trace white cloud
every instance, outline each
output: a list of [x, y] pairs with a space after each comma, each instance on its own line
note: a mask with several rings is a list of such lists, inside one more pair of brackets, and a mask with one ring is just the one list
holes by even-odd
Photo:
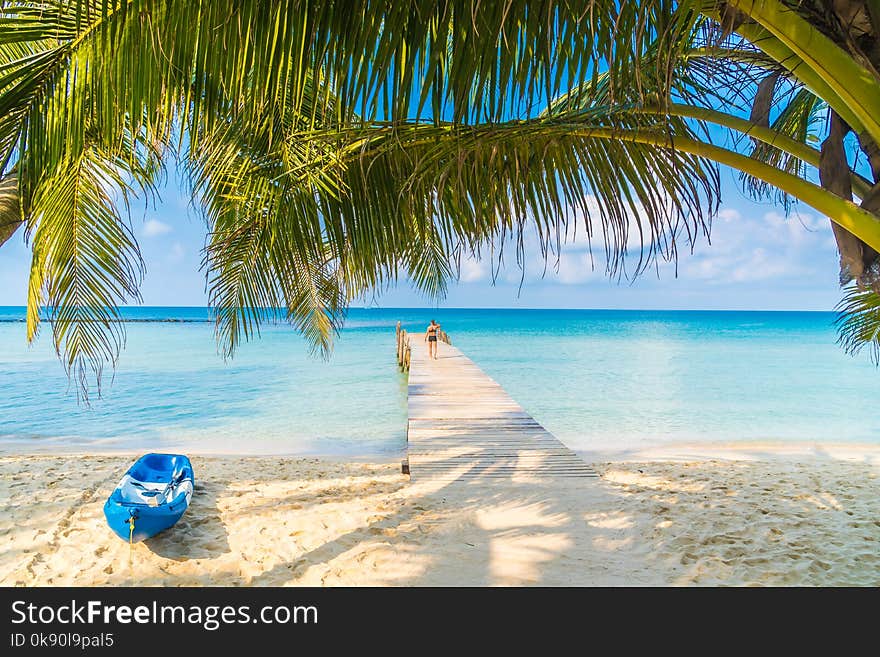
[[[787, 216], [774, 210], [764, 211], [757, 205], [747, 208], [722, 207], [712, 225], [711, 246], [700, 232], [692, 254], [683, 233], [680, 237], [677, 274], [678, 280], [711, 285], [761, 286], [778, 280], [803, 285], [808, 281], [834, 280], [837, 259], [836, 248], [827, 218], [818, 214], [802, 212]], [[604, 252], [604, 240], [596, 220], [591, 255], [583, 217], [574, 215], [569, 223], [558, 258], [555, 249], [544, 258], [534, 229], [527, 228], [523, 237], [525, 285], [541, 282], [565, 286], [585, 285], [607, 279]], [[460, 281], [466, 283], [487, 282], [493, 269], [489, 254], [479, 259], [462, 259]], [[504, 261], [500, 271], [496, 272], [498, 282], [519, 286], [524, 272], [517, 264], [516, 247], [512, 240], [504, 244]], [[626, 272], [631, 271], [639, 256], [640, 239], [634, 218], [628, 226]], [[658, 256], [660, 279], [670, 281], [676, 277], [675, 267]], [[587, 199], [592, 213], [597, 207], [594, 199]]]
[[488, 276], [488, 268], [483, 262], [472, 257], [469, 257], [461, 261], [459, 281], [466, 283], [472, 283], [486, 280]]
[[560, 259], [557, 273], [550, 275], [556, 277], [562, 284], [579, 284], [603, 275], [603, 271], [597, 272], [593, 264], [595, 264], [588, 251], [583, 251], [572, 253], [567, 253], [564, 247]]
[[178, 262], [182, 260], [185, 254], [185, 250], [183, 246], [180, 242], [174, 242], [170, 250], [168, 257], [170, 261], [174, 262]]
[[828, 220], [820, 215], [801, 213], [787, 217], [776, 211], [745, 215], [734, 208], [722, 208], [712, 228], [712, 245], [698, 244], [693, 255], [681, 257], [680, 277], [715, 283], [744, 283], [775, 279], [792, 279], [808, 277], [827, 270], [832, 277], [836, 252]]
[[733, 208], [722, 208], [718, 213], [718, 219], [725, 222], [737, 221], [741, 219], [741, 213], [737, 210]]
[[770, 254], [763, 248], [756, 248], [751, 251], [746, 258], [733, 268], [726, 277], [733, 282], [745, 282], [765, 280], [783, 276], [796, 274], [799, 270], [798, 263], [787, 262], [783, 259], [776, 258]]
[[155, 219], [150, 219], [145, 222], [143, 232], [144, 237], [154, 237], [166, 234], [172, 231], [172, 227], [162, 222]]

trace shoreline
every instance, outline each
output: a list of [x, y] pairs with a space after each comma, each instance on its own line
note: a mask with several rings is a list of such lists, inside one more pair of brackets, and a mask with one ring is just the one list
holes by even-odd
[[578, 450], [578, 454], [587, 461], [616, 461], [624, 462], [644, 460], [657, 461], [727, 460], [732, 461], [762, 461], [795, 460], [810, 462], [833, 460], [862, 461], [880, 465], [880, 444], [824, 441], [712, 441], [700, 443], [688, 442], [661, 444], [651, 446], [620, 449]]
[[[742, 441], [674, 442], [627, 448], [604, 447], [591, 449], [572, 449], [588, 463], [602, 462], [711, 460], [751, 461], [800, 459], [810, 462], [817, 460], [856, 460], [880, 464], [880, 444], [827, 441]], [[399, 451], [377, 452], [302, 452], [278, 450], [240, 450], [220, 449], [187, 445], [164, 445], [157, 449], [137, 449], [129, 447], [102, 449], [99, 442], [91, 446], [79, 443], [69, 450], [59, 449], [57, 445], [47, 445], [41, 449], [21, 449], [27, 441], [11, 443], [0, 440], [0, 457], [61, 455], [76, 458], [96, 456], [107, 457], [138, 457], [148, 452], [179, 453], [210, 458], [255, 458], [316, 459], [321, 461], [389, 464], [399, 462], [407, 453], [404, 445]]]
[[103, 519], [102, 504], [136, 454], [26, 455], [0, 454], [0, 540], [0, 584], [10, 586], [175, 585], [433, 585], [437, 586], [530, 585], [880, 585], [880, 448], [766, 451], [738, 445], [712, 449], [696, 459], [694, 446], [593, 462], [600, 478], [578, 483], [537, 480], [451, 485], [402, 476], [398, 460], [380, 462], [335, 458], [226, 455], [194, 455], [196, 490], [191, 507], [175, 528], [133, 548], [129, 562], [129, 545], [111, 534]]
[[323, 453], [318, 454], [290, 452], [244, 452], [207, 450], [203, 451], [170, 446], [154, 449], [135, 450], [128, 448], [115, 450], [65, 451], [54, 450], [38, 451], [10, 451], [0, 445], [0, 459], [20, 457], [26, 458], [55, 456], [82, 459], [95, 457], [108, 458], [129, 458], [133, 461], [143, 455], [150, 452], [165, 453], [178, 453], [193, 457], [213, 459], [268, 459], [275, 458], [289, 460], [317, 461], [332, 463], [368, 463], [385, 465], [398, 464], [405, 454], [405, 450], [394, 454], [361, 454]]

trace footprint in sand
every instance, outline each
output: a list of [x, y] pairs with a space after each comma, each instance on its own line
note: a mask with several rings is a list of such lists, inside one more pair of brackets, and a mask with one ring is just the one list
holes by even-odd
[[696, 555], [691, 552], [685, 552], [678, 561], [683, 565], [686, 566], [696, 561], [697, 559]]

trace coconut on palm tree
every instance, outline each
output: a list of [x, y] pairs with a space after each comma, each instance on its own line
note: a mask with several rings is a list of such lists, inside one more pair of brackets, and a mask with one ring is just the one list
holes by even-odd
[[[221, 347], [227, 354], [279, 311], [325, 349], [349, 299], [405, 273], [425, 291], [440, 294], [457, 258], [512, 242], [521, 250], [525, 231], [536, 231], [545, 257], [554, 252], [575, 222], [603, 243], [610, 274], [634, 274], [706, 234], [719, 199], [719, 164], [737, 169], [753, 194], [806, 203], [831, 218], [841, 253], [843, 282], [853, 280], [843, 333], [849, 347], [877, 341], [878, 254], [880, 250], [880, 22], [874, 3], [781, 0], [705, 1], [477, 2], [305, 1], [76, 0], [0, 3], [0, 242], [22, 225], [33, 251], [28, 300], [28, 339], [36, 335], [42, 307], [49, 307], [56, 347], [83, 392], [118, 355], [124, 337], [117, 306], [137, 297], [144, 266], [125, 209], [133, 195], [152, 196], [169, 158], [177, 159], [206, 222], [209, 237], [204, 262]], [[845, 146], [855, 138], [869, 162], [865, 167], [848, 160]], [[642, 247], [625, 258], [635, 230]], [[739, 140], [719, 140], [720, 130], [741, 136]]]

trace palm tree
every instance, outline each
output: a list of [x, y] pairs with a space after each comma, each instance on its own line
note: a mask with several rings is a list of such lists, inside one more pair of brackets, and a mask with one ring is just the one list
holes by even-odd
[[[188, 0], [0, 1], [0, 243], [22, 224], [34, 251], [28, 299], [28, 339], [36, 335], [42, 306], [50, 307], [55, 346], [83, 393], [117, 357], [124, 337], [117, 306], [136, 297], [144, 266], [124, 208], [134, 195], [153, 195], [168, 158], [178, 158], [209, 230], [204, 263], [221, 347], [227, 355], [278, 310], [325, 350], [350, 298], [406, 272], [424, 291], [439, 294], [461, 254], [482, 253], [513, 240], [520, 255], [525, 231], [536, 231], [546, 257], [555, 251], [571, 226], [581, 220], [589, 236], [601, 235], [611, 275], [634, 274], [706, 234], [719, 197], [718, 164], [740, 170], [751, 193], [807, 203], [833, 220], [846, 280], [854, 279], [848, 317], [859, 317], [859, 331], [843, 322], [850, 348], [877, 338], [863, 327], [877, 290], [880, 109], [879, 21], [872, 3], [775, 0], [721, 2], [686, 0], [480, 3], [474, 0], [318, 2], [303, 0]], [[870, 173], [848, 162], [844, 146], [851, 131], [870, 160]], [[627, 271], [627, 244], [636, 230], [642, 244], [635, 266]], [[714, 138], [720, 128], [747, 137], [726, 146]]]

